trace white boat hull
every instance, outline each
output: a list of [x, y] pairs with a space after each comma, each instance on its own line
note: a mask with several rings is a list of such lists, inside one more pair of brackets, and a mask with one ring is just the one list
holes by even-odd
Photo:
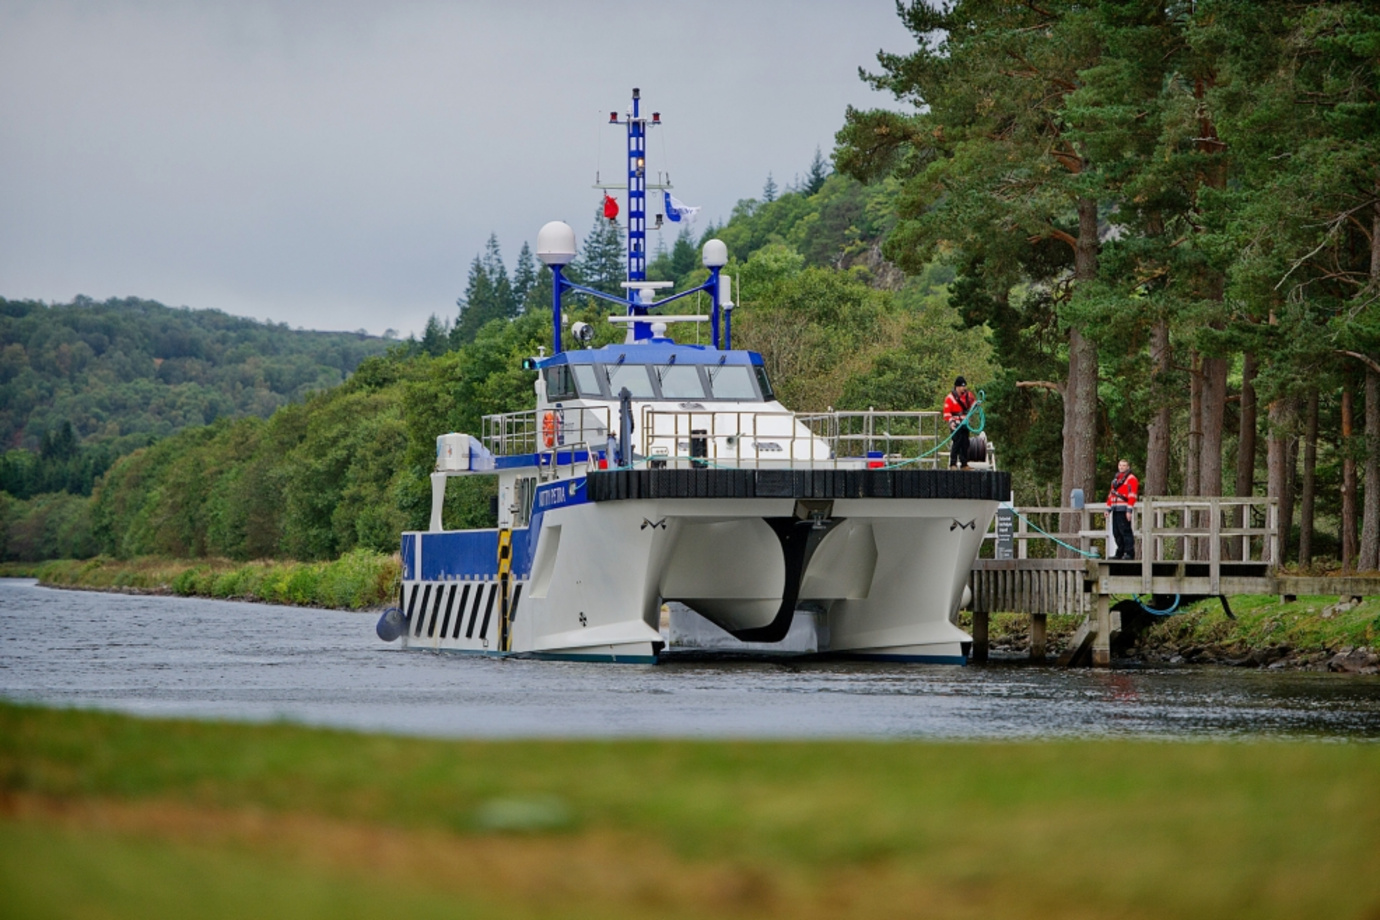
[[[511, 566], [498, 562], [499, 530], [404, 534], [404, 587], [405, 640], [408, 646], [481, 653], [621, 661], [654, 661], [666, 642], [660, 631], [662, 603], [678, 601], [754, 648], [783, 641], [800, 605], [820, 617], [818, 652], [871, 658], [964, 662], [970, 637], [953, 624], [970, 567], [998, 504], [993, 493], [984, 498], [616, 497], [592, 500], [584, 476], [540, 486], [529, 528], [512, 531]], [[484, 557], [490, 543], [495, 549], [492, 565]]]

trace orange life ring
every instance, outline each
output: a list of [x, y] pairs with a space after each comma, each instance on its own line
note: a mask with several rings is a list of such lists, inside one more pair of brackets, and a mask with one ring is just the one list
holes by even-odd
[[557, 427], [556, 416], [554, 412], [548, 411], [543, 414], [542, 423], [542, 437], [545, 448], [550, 448], [554, 446], [556, 441], [556, 429]]

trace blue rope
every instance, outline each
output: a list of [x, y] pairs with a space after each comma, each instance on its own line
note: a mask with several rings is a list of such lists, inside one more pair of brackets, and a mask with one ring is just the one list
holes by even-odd
[[1177, 611], [1180, 605], [1181, 594], [1176, 594], [1174, 601], [1168, 609], [1161, 610], [1150, 607], [1142, 600], [1140, 595], [1136, 595], [1135, 599], [1143, 611], [1154, 616], [1167, 616], [1174, 615]]

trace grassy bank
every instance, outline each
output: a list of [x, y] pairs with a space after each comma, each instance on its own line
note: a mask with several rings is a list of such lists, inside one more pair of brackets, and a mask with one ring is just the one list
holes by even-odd
[[125, 560], [100, 557], [89, 560], [64, 560], [39, 564], [32, 575], [46, 585], [105, 590], [139, 591], [348, 609], [361, 609], [388, 603], [395, 595], [401, 572], [399, 558], [358, 549], [330, 562], [306, 563], [265, 560], [247, 563], [213, 559], [182, 560], [153, 557]]
[[1194, 661], [1234, 661], [1259, 664], [1279, 662], [1294, 666], [1325, 668], [1334, 655], [1355, 649], [1380, 651], [1380, 598], [1367, 598], [1358, 605], [1340, 604], [1338, 597], [1301, 597], [1287, 604], [1274, 595], [1237, 596], [1228, 600], [1236, 619], [1227, 618], [1218, 600], [1200, 601], [1182, 614], [1158, 619], [1142, 636], [1136, 651], [1152, 660], [1179, 657]]
[[9, 916], [179, 917], [183, 916], [788, 917], [1377, 917], [1380, 903], [1380, 748], [1372, 744], [1064, 742], [1043, 743], [707, 742], [682, 741], [448, 742], [366, 736], [291, 727], [186, 723], [0, 705], [0, 880]]
[[[1326, 669], [1336, 656], [1360, 649], [1358, 661], [1365, 661], [1365, 653], [1380, 654], [1380, 598], [1369, 598], [1357, 605], [1340, 604], [1337, 597], [1302, 597], [1285, 604], [1276, 596], [1247, 596], [1228, 598], [1235, 620], [1228, 618], [1216, 598], [1196, 603], [1173, 615], [1153, 619], [1128, 654], [1153, 662], [1180, 660], [1201, 663], [1234, 663], [1242, 665]], [[1028, 650], [1030, 617], [1024, 614], [992, 614], [988, 625], [992, 651], [1023, 655]], [[1073, 615], [1051, 615], [1048, 619], [1048, 654], [1060, 654], [1084, 618]], [[961, 613], [957, 625], [971, 632], [971, 613]]]

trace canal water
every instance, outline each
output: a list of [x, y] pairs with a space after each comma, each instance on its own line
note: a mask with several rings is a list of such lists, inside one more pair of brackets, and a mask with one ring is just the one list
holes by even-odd
[[891, 738], [986, 739], [1130, 736], [1176, 738], [1300, 737], [1380, 741], [1380, 677], [1205, 667], [1099, 671], [1009, 666], [964, 667], [849, 663], [684, 661], [648, 666], [503, 660], [400, 650], [373, 635], [376, 615], [185, 598], [122, 595], [48, 589], [26, 580], [0, 579], [0, 698], [146, 715], [295, 723], [436, 737], [540, 737]]

